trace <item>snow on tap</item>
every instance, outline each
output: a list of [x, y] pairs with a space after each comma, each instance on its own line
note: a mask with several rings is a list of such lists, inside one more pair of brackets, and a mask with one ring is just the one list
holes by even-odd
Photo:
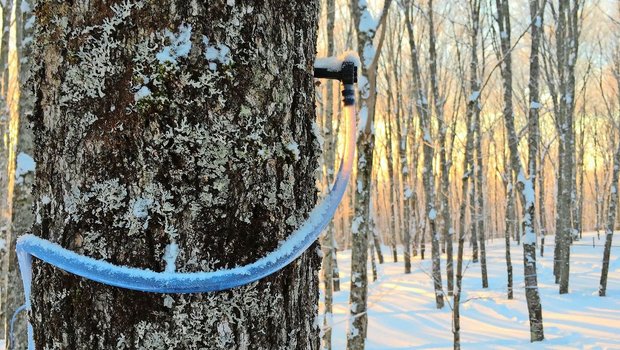
[[327, 69], [328, 71], [337, 72], [341, 70], [343, 63], [348, 62], [353, 63], [355, 66], [360, 67], [360, 61], [359, 57], [357, 53], [353, 51], [346, 51], [338, 56], [319, 58], [315, 60], [314, 68], [321, 69]]

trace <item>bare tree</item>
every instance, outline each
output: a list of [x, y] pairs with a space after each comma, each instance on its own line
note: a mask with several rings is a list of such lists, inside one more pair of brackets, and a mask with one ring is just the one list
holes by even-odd
[[454, 290], [452, 324], [453, 322], [453, 333], [454, 349], [460, 349], [460, 303], [462, 291], [464, 243], [465, 239], [467, 205], [469, 192], [468, 188], [472, 170], [471, 166], [473, 157], [473, 125], [471, 116], [468, 112], [466, 121], [467, 133], [463, 170], [464, 172], [461, 185], [461, 200], [459, 212], [459, 231], [457, 253], [456, 285]]
[[453, 230], [452, 226], [449, 199], [449, 177], [450, 161], [447, 156], [447, 125], [444, 112], [445, 97], [440, 94], [439, 87], [439, 78], [437, 70], [437, 49], [434, 16], [433, 0], [428, 0], [428, 7], [429, 35], [429, 51], [430, 59], [429, 63], [431, 87], [436, 118], [438, 122], [438, 132], [440, 172], [440, 184], [439, 197], [441, 220], [442, 236], [446, 245], [446, 268], [447, 292], [450, 297], [453, 293], [454, 274], [453, 267]]
[[370, 190], [372, 182], [372, 175], [374, 152], [374, 118], [375, 114], [378, 61], [385, 36], [383, 29], [375, 47], [374, 40], [378, 30], [384, 26], [391, 0], [385, 0], [380, 19], [375, 22], [370, 20], [372, 16], [365, 0], [351, 0], [350, 4], [352, 17], [357, 33], [357, 47], [362, 63], [359, 85], [361, 99], [360, 104], [360, 130], [357, 141], [357, 192], [355, 198], [355, 212], [351, 230], [353, 236], [352, 253], [350, 299], [349, 297], [351, 322], [347, 334], [347, 349], [355, 350], [364, 348], [367, 327], [367, 291], [368, 285], [367, 268], [368, 238], [370, 231]]
[[[322, 241], [323, 255], [322, 268], [324, 288], [324, 309], [322, 347], [326, 350], [331, 350], [332, 346], [331, 342], [332, 338], [333, 308], [334, 262], [336, 259], [335, 227], [333, 219], [325, 230]], [[333, 82], [329, 79], [326, 83], [326, 103], [325, 121], [323, 129], [324, 144], [323, 155], [325, 184], [331, 184], [334, 176], [335, 156], [335, 142], [338, 135], [332, 131], [333, 127]], [[335, 11], [336, 13], [335, 0], [326, 0], [325, 4], [326, 22], [327, 50], [327, 55], [331, 57], [335, 54], [334, 43]]]
[[[411, 268], [410, 253], [410, 237], [408, 228], [410, 224], [409, 215], [411, 203], [407, 200], [406, 196], [402, 196], [398, 183], [399, 175], [394, 173], [399, 171], [397, 167], [401, 163], [400, 171], [403, 181], [403, 187], [407, 187], [407, 159], [402, 158], [403, 151], [407, 146], [402, 144], [403, 135], [401, 127], [401, 116], [404, 112], [402, 106], [402, 95], [399, 71], [402, 43], [402, 35], [399, 30], [400, 24], [399, 12], [393, 13], [386, 23], [388, 29], [386, 41], [387, 55], [384, 74], [388, 83], [387, 90], [388, 116], [385, 121], [387, 142], [386, 147], [386, 154], [391, 192], [390, 193], [392, 210], [391, 215], [392, 247], [393, 261], [397, 263], [397, 237], [396, 232], [397, 228], [396, 221], [400, 222], [400, 203], [403, 198], [403, 211], [402, 224], [399, 225], [404, 246], [405, 273], [409, 273]], [[398, 153], [393, 152], [393, 131], [396, 131], [396, 140]]]
[[444, 305], [441, 276], [439, 236], [436, 225], [437, 211], [435, 207], [435, 178], [433, 169], [434, 151], [434, 146], [432, 138], [432, 128], [430, 114], [430, 108], [421, 77], [421, 70], [419, 62], [419, 55], [415, 41], [414, 30], [411, 9], [414, 4], [412, 0], [406, 7], [406, 24], [409, 37], [409, 44], [411, 52], [411, 63], [414, 91], [414, 99], [422, 133], [422, 142], [424, 161], [423, 169], [422, 173], [425, 196], [425, 215], [421, 220], [428, 220], [429, 233], [431, 238], [432, 250], [432, 276], [435, 292], [436, 307], [441, 309]]
[[[472, 133], [474, 151], [476, 150], [477, 142], [475, 136], [480, 127], [481, 104], [480, 99], [481, 91], [479, 71], [478, 45], [480, 29], [480, 13], [481, 1], [472, 1], [468, 4], [470, 16], [468, 18], [469, 22], [470, 55], [470, 94], [468, 100], [466, 112], [472, 119], [472, 125], [473, 129]], [[472, 152], [471, 165], [471, 174], [466, 174], [471, 177], [471, 186], [469, 187], [470, 217], [470, 236], [472, 247], [472, 261], [477, 263], [479, 259], [478, 236], [477, 228], [478, 226], [478, 219], [476, 210], [477, 206], [476, 199], [476, 169], [475, 160]]]
[[[540, 341], [544, 339], [542, 316], [542, 310], [537, 282], [536, 255], [536, 235], [534, 230], [535, 208], [535, 190], [532, 178], [527, 178], [522, 166], [518, 146], [519, 140], [515, 129], [513, 108], [512, 79], [511, 30], [509, 4], [508, 0], [496, 0], [497, 13], [496, 18], [499, 31], [502, 57], [501, 72], [503, 83], [503, 90], [504, 108], [503, 115], [508, 138], [508, 143], [510, 151], [511, 169], [516, 175], [519, 198], [522, 204], [523, 216], [522, 226], [523, 230], [523, 257], [526, 298], [530, 322], [530, 341]], [[537, 1], [531, 0], [530, 5], [533, 31], [539, 29], [538, 22], [540, 12]], [[529, 145], [532, 155], [531, 159], [535, 157], [537, 145]], [[538, 51], [532, 50], [533, 55]]]
[[[11, 140], [10, 144], [14, 147], [14, 159], [13, 172], [8, 174], [16, 180], [12, 189], [11, 210], [11, 228], [7, 231], [6, 242], [8, 249], [7, 270], [3, 272], [4, 295], [2, 295], [5, 330], [5, 336], [7, 348], [19, 349], [26, 348], [27, 334], [24, 314], [20, 314], [14, 325], [13, 340], [9, 336], [9, 325], [11, 317], [24, 300], [22, 285], [17, 266], [17, 258], [15, 252], [16, 239], [30, 230], [34, 222], [32, 189], [35, 163], [32, 158], [33, 150], [33, 134], [27, 117], [32, 114], [33, 102], [32, 95], [24, 86], [29, 77], [30, 63], [29, 59], [32, 39], [32, 13], [30, 9], [30, 0], [15, 0], [14, 24], [16, 29], [16, 55], [11, 55], [17, 60], [10, 70], [10, 80], [17, 91], [12, 91], [10, 119], [11, 129], [18, 131], [9, 133]], [[14, 100], [14, 96], [19, 96], [19, 101]]]
[[511, 246], [510, 244], [511, 238], [515, 231], [515, 203], [513, 171], [508, 161], [504, 157], [504, 172], [505, 180], [504, 180], [506, 192], [506, 209], [505, 220], [506, 224], [505, 231], [505, 256], [507, 271], [507, 299], [513, 299], [513, 268], [511, 254]]
[[387, 161], [387, 166], [389, 182], [389, 201], [390, 211], [388, 215], [390, 216], [390, 235], [391, 237], [390, 242], [392, 250], [393, 261], [398, 262], [397, 253], [397, 247], [398, 241], [396, 233], [396, 221], [399, 216], [396, 208], [395, 189], [394, 187], [395, 179], [393, 162], [392, 139], [391, 103], [391, 99], [388, 99], [388, 117], [385, 121], [385, 136], [386, 140], [385, 147], [385, 153]]
[[[406, 274], [411, 273], [411, 231], [412, 221], [415, 222], [415, 219], [412, 220], [412, 211], [415, 189], [410, 186], [409, 181], [410, 175], [407, 152], [409, 147], [407, 140], [408, 138], [412, 115], [403, 113], [402, 107], [402, 98], [400, 92], [399, 84], [397, 81], [397, 104], [398, 111], [396, 114], [396, 126], [399, 154], [399, 161], [401, 166], [402, 186], [403, 190], [402, 194], [403, 206], [403, 225], [402, 229], [403, 235], [403, 256], [405, 271]], [[395, 71], [395, 78], [397, 79], [398, 75]]]
[[[545, 238], [548, 231], [549, 233], [549, 227], [547, 221], [547, 213], [545, 202], [546, 191], [545, 188], [545, 165], [551, 143], [547, 145], [540, 143], [539, 152], [539, 161], [537, 173], [538, 187], [539, 213], [540, 233], [541, 237], [540, 244], [540, 253], [541, 257], [544, 256]], [[540, 133], [539, 134], [539, 143], [540, 141]], [[540, 128], [537, 130], [540, 132]]]
[[[528, 85], [529, 95], [528, 126], [528, 170], [532, 186], [536, 186], [537, 176], [540, 172], [537, 167], [537, 159], [540, 155], [539, 148], [540, 139], [539, 112], [542, 106], [540, 99], [540, 43], [543, 32], [544, 14], [544, 10], [547, 0], [530, 0], [531, 35], [532, 39], [530, 58], [530, 75]], [[539, 224], [539, 229], [541, 232], [541, 237], [544, 237], [544, 184], [539, 185], [539, 210], [541, 213]], [[541, 257], [544, 247], [544, 238], [541, 238]], [[540, 164], [541, 169], [545, 164]], [[507, 22], [509, 26], [509, 20]]]
[[549, 3], [555, 23], [555, 58], [550, 55], [545, 55], [544, 66], [548, 89], [552, 99], [557, 133], [559, 137], [558, 148], [558, 156], [559, 168], [557, 174], [557, 189], [558, 195], [556, 213], [556, 229], [554, 259], [554, 274], [559, 285], [560, 294], [568, 293], [570, 262], [570, 246], [573, 240], [575, 218], [572, 217], [575, 194], [574, 172], [575, 158], [574, 118], [575, 98], [575, 69], [578, 53], [581, 22], [580, 15], [583, 0], [572, 0], [568, 1], [558, 1], [557, 7], [553, 1]]
[[[618, 145], [614, 155], [612, 179], [611, 181], [609, 207], [607, 214], [607, 223], [605, 231], [605, 245], [602, 264], [602, 268], [599, 289], [599, 296], [606, 296], [607, 279], [609, 268], [612, 241], [616, 220], [619, 193], [618, 182], [620, 175], [620, 141]], [[613, 73], [617, 86], [616, 95], [617, 101], [616, 109], [620, 111], [620, 44], [616, 49], [614, 56], [614, 66]], [[613, 116], [614, 115], [609, 103], [605, 101], [608, 114], [612, 122], [614, 121]], [[614, 123], [616, 128], [620, 128], [620, 119]], [[605, 94], [601, 91], [601, 95], [605, 98]], [[618, 8], [620, 14], [620, 4]]]
[[[387, 115], [384, 119], [385, 137], [385, 157], [387, 164], [388, 181], [389, 191], [389, 200], [390, 212], [388, 213], [389, 221], [390, 243], [392, 250], [392, 258], [394, 262], [398, 262], [398, 252], [396, 248], [398, 244], [397, 227], [397, 223], [400, 217], [400, 209], [398, 196], [400, 192], [398, 188], [398, 177], [395, 173], [398, 167], [394, 164], [395, 153], [393, 150], [393, 129], [394, 119], [398, 122], [398, 118], [393, 118], [396, 114], [397, 107], [393, 106], [398, 102], [394, 100], [394, 94], [391, 88], [395, 82], [392, 80], [392, 76], [387, 64], [383, 64], [385, 78], [387, 82], [386, 90], [387, 110]], [[393, 36], [390, 36], [386, 46], [388, 55], [392, 58], [396, 56], [393, 40]], [[385, 23], [389, 28], [390, 21]]]
[[610, 190], [611, 195], [609, 205], [607, 224], [605, 229], [606, 237], [602, 263], [601, 277], [598, 292], [600, 296], [605, 296], [606, 294], [607, 281], [609, 268], [611, 248], [616, 219], [618, 198], [618, 181], [620, 173], [620, 145], [615, 153], [614, 160], [614, 168], [612, 178], [612, 182]]
[[[8, 246], [0, 250], [0, 272], [3, 279], [8, 274], [10, 257], [11, 225], [12, 217], [11, 213], [12, 207], [12, 189], [14, 185], [14, 174], [9, 171], [9, 164], [15, 163], [14, 152], [14, 143], [8, 143], [2, 142], [0, 145], [1, 149], [0, 156], [0, 186], [0, 238], [5, 242], [9, 242]], [[11, 124], [9, 85], [10, 78], [9, 73], [9, 47], [11, 16], [14, 4], [14, 0], [8, 0], [1, 3], [2, 29], [0, 36], [0, 131], [2, 136], [10, 134], [10, 122]], [[8, 317], [6, 306], [0, 307], [0, 317], [4, 322], [5, 330]], [[0, 295], [5, 296], [8, 292], [6, 283], [0, 284]], [[0, 336], [4, 336], [3, 332]]]
[[[476, 185], [472, 186], [472, 190], [476, 187], [475, 198], [472, 194], [472, 199], [476, 203], [472, 202], [472, 235], [474, 254], [473, 261], [475, 262], [479, 256], [481, 268], [481, 280], [483, 288], [488, 288], [488, 277], [486, 255], [486, 238], [484, 221], [485, 219], [484, 196], [485, 195], [484, 172], [482, 141], [483, 140], [480, 100], [480, 96], [478, 96], [477, 107], [474, 111], [474, 126], [476, 137], [474, 141], [474, 146], [476, 154], [475, 171], [475, 177], [474, 181]], [[472, 49], [472, 55], [478, 55], [476, 45]], [[480, 36], [482, 41], [481, 46], [484, 49], [484, 36]], [[482, 70], [484, 70], [484, 61], [482, 65]], [[481, 75], [485, 75], [483, 71]], [[476, 236], [478, 240], [476, 243]], [[484, 50], [483, 55], [484, 59]]]
[[[477, 75], [477, 54], [472, 54], [469, 64], [469, 96], [466, 102], [466, 120], [465, 125], [467, 130], [463, 162], [463, 173], [461, 181], [461, 195], [459, 211], [459, 230], [457, 254], [456, 287], [454, 292], [453, 309], [453, 335], [454, 349], [460, 349], [460, 303], [462, 292], [464, 249], [465, 235], [467, 228], [467, 206], [472, 196], [469, 186], [473, 184], [472, 177], [473, 177], [474, 124], [474, 109], [478, 108], [479, 87], [479, 83]], [[480, 2], [479, 0], [475, 0], [469, 3], [470, 39], [472, 50], [477, 43], [477, 35], [478, 31]], [[458, 61], [461, 62], [458, 43], [456, 44]], [[463, 79], [465, 69], [461, 67], [462, 75]], [[466, 90], [464, 82], [461, 89]]]

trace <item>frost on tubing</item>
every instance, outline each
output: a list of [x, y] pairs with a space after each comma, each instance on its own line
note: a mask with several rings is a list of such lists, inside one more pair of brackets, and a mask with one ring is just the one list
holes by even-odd
[[[347, 126], [345, 148], [338, 173], [330, 191], [326, 198], [310, 212], [308, 219], [272, 252], [252, 263], [244, 266], [207, 272], [181, 273], [164, 271], [160, 272], [117, 265], [78, 254], [49, 241], [30, 234], [21, 236], [16, 242], [16, 251], [24, 289], [25, 304], [16, 310], [11, 320], [11, 338], [15, 315], [24, 310], [30, 310], [30, 301], [32, 278], [32, 256], [67, 272], [101, 283], [121, 288], [154, 293], [197, 293], [221, 291], [249, 284], [281, 270], [304, 253], [316, 240], [322, 231], [331, 220], [344, 194], [351, 174], [354, 157], [356, 141], [355, 91], [354, 85], [357, 81], [357, 67], [359, 60], [356, 55], [346, 54], [340, 58], [326, 58], [317, 60], [314, 71], [315, 77], [339, 80], [343, 83], [344, 118]], [[32, 326], [28, 324], [28, 350], [34, 350], [34, 340]]]

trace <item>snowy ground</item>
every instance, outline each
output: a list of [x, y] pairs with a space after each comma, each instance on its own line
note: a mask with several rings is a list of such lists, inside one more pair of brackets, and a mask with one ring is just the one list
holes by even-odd
[[[470, 263], [464, 275], [464, 294], [462, 300], [469, 300], [461, 308], [461, 336], [463, 349], [518, 349], [522, 348], [549, 349], [620, 349], [620, 248], [613, 248], [606, 298], [599, 297], [598, 292], [604, 237], [596, 241], [596, 248], [592, 248], [592, 237], [597, 234], [585, 234], [583, 240], [579, 241], [572, 247], [571, 264], [570, 295], [559, 295], [558, 288], [553, 279], [553, 237], [547, 237], [544, 258], [538, 257], [539, 286], [541, 293], [546, 341], [530, 345], [529, 338], [529, 326], [523, 285], [522, 247], [514, 244], [511, 249], [513, 261], [515, 291], [514, 300], [506, 300], [506, 270], [503, 241], [488, 242], [487, 249], [489, 280], [489, 289], [481, 289], [480, 265]], [[440, 310], [435, 309], [432, 283], [427, 274], [430, 269], [430, 246], [427, 250], [428, 259], [423, 261], [416, 257], [412, 264], [412, 274], [405, 276], [401, 255], [398, 263], [393, 263], [385, 246], [384, 253], [388, 262], [379, 266], [379, 280], [369, 285], [369, 321], [367, 349], [372, 350], [403, 349], [441, 349], [452, 348], [451, 309], [449, 305]], [[350, 251], [342, 251], [338, 256], [342, 283], [340, 292], [335, 293], [333, 336], [334, 349], [345, 349], [348, 312]], [[445, 255], [441, 265], [445, 288]], [[466, 247], [466, 255], [470, 255], [471, 249]]]

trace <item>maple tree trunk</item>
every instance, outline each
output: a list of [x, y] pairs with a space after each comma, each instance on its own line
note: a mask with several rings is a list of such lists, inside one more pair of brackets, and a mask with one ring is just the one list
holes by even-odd
[[[165, 0], [157, 1], [93, 1], [78, 5], [70, 2], [38, 2], [35, 8], [36, 21], [33, 52], [36, 99], [33, 119], [37, 168], [34, 193], [36, 213], [35, 234], [83, 255], [117, 264], [158, 271], [174, 269], [179, 272], [212, 271], [251, 263], [277, 248], [279, 243], [304, 220], [316, 201], [315, 174], [320, 149], [312, 127], [315, 116], [313, 68], [319, 7], [319, 1], [212, 1], [207, 3]], [[31, 320], [37, 349], [270, 349], [277, 345], [292, 349], [319, 349], [318, 294], [320, 258], [315, 245], [283, 270], [250, 285], [215, 293], [165, 295], [124, 290], [82, 279], [34, 260]]]

